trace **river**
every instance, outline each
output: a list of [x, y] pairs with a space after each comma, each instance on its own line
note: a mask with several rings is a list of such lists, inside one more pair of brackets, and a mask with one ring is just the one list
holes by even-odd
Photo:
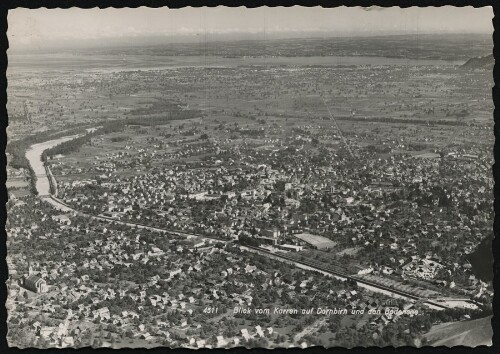
[[42, 153], [46, 150], [54, 147], [60, 144], [74, 139], [82, 135], [73, 135], [32, 145], [27, 151], [25, 155], [31, 166], [37, 178], [36, 183], [36, 189], [40, 197], [41, 196], [50, 196], [50, 184], [42, 158]]

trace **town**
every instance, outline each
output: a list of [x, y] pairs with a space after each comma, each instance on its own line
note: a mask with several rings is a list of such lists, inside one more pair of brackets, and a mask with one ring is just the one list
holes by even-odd
[[[104, 63], [90, 62], [78, 74], [63, 66], [33, 81], [30, 71], [13, 63], [9, 81], [9, 115], [7, 234], [9, 342], [17, 347], [184, 347], [188, 348], [247, 347], [371, 346], [434, 345], [440, 327], [461, 322], [482, 329], [491, 316], [492, 281], [478, 272], [471, 259], [480, 244], [491, 238], [493, 214], [491, 164], [493, 143], [490, 90], [491, 71], [455, 65], [439, 59], [431, 63], [384, 62], [375, 57], [362, 63], [330, 65], [297, 58], [262, 64], [259, 58], [247, 58], [244, 65], [228, 53], [212, 68], [192, 62], [180, 67], [181, 56], [173, 56], [171, 68], [123, 68], [108, 71]], [[34, 152], [45, 173], [36, 173], [27, 152], [43, 143], [48, 146]], [[44, 195], [38, 187], [43, 181], [51, 191]]]

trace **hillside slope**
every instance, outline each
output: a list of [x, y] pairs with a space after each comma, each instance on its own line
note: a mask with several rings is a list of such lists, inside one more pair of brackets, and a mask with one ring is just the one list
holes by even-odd
[[492, 343], [493, 330], [491, 324], [491, 316], [474, 320], [439, 324], [432, 327], [424, 336], [428, 341], [428, 344], [432, 346], [445, 346], [450, 347], [459, 345], [463, 346], [472, 347], [483, 345], [491, 345]]
[[495, 62], [493, 55], [493, 54], [488, 55], [483, 57], [480, 57], [470, 58], [467, 62], [462, 65], [463, 68], [474, 69], [485, 69], [492, 70]]

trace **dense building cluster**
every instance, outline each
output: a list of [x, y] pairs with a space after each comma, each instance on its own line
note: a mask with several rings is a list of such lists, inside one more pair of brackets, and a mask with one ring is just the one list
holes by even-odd
[[[90, 155], [84, 151], [114, 144], [114, 136], [99, 138], [78, 153], [88, 157], [75, 166], [65, 163], [65, 158], [52, 158], [50, 165], [55, 174], [64, 178], [59, 184], [59, 197], [77, 210], [158, 227], [233, 240], [255, 240], [255, 244], [277, 245], [280, 252], [291, 251], [289, 246], [318, 248], [318, 244], [300, 236], [305, 232], [332, 242], [329, 252], [338, 257], [337, 261], [361, 270], [369, 269], [393, 278], [423, 280], [429, 282], [433, 290], [440, 289], [446, 294], [475, 295], [479, 292], [476, 282], [470, 282], [470, 265], [465, 258], [489, 231], [492, 209], [490, 194], [492, 183], [486, 172], [491, 161], [484, 146], [470, 143], [459, 150], [449, 146], [438, 154], [432, 152], [413, 154], [404, 151], [384, 156], [361, 147], [352, 139], [352, 146], [357, 155], [353, 162], [346, 149], [318, 146], [329, 142], [322, 140], [314, 143], [315, 134], [301, 127], [309, 139], [296, 144], [296, 139], [280, 139], [280, 134], [268, 134], [268, 138], [236, 146], [217, 137], [219, 130], [214, 131], [215, 138], [205, 141], [199, 134], [181, 144], [175, 137], [163, 138], [161, 145], [147, 146], [151, 140], [156, 141], [148, 130], [143, 139], [128, 140], [113, 153]], [[401, 149], [406, 138], [381, 143], [391, 151]], [[432, 271], [426, 266], [410, 271], [414, 262], [437, 264]], [[377, 140], [377, 136], [365, 134], [364, 139]], [[351, 249], [350, 254], [337, 255], [344, 249]], [[92, 178], [72, 178], [83, 174]], [[164, 168], [159, 161], [170, 161]], [[183, 123], [185, 131], [193, 128]], [[326, 124], [322, 127], [323, 132], [330, 127]]]
[[[311, 272], [292, 268], [267, 258], [242, 251], [239, 246], [221, 243], [212, 239], [184, 238], [171, 234], [137, 230], [132, 235], [123, 226], [100, 222], [89, 222], [76, 215], [71, 215], [64, 219], [50, 206], [30, 198], [24, 202], [12, 201], [10, 208], [16, 208], [16, 213], [10, 213], [8, 222], [9, 248], [20, 256], [8, 258], [10, 275], [8, 303], [10, 307], [11, 336], [22, 333], [26, 344], [43, 347], [47, 345], [68, 346], [115, 344], [126, 346], [129, 340], [140, 340], [144, 343], [194, 347], [237, 345], [259, 340], [276, 345], [325, 344], [343, 343], [343, 331], [330, 339], [310, 337], [305, 339], [289, 329], [293, 327], [298, 331], [314, 322], [319, 327], [335, 327], [349, 329], [341, 315], [322, 315], [321, 309], [363, 310], [372, 311], [374, 315], [358, 314], [351, 317], [361, 319], [356, 328], [370, 328], [383, 337], [387, 326], [394, 324], [411, 327], [410, 320], [420, 312], [421, 321], [429, 323], [429, 314], [417, 304], [409, 304], [402, 301], [391, 302], [381, 295], [358, 290], [355, 285]], [[11, 227], [19, 219], [35, 221], [28, 231]], [[412, 317], [400, 314], [392, 315], [385, 312], [386, 308], [406, 310], [413, 308]], [[295, 316], [293, 312], [282, 309], [307, 310], [311, 308], [316, 309], [311, 316]], [[270, 314], [255, 314], [254, 309], [271, 308]], [[31, 286], [28, 282], [40, 280], [44, 285], [43, 289]], [[235, 308], [247, 309], [248, 313], [235, 314]], [[54, 247], [63, 241], [64, 247]], [[23, 315], [28, 311], [32, 314], [28, 317]]]
[[[469, 261], [480, 243], [491, 237], [492, 209], [491, 147], [492, 141], [490, 71], [459, 66], [440, 59], [429, 60], [368, 57], [328, 57], [329, 44], [314, 40], [306, 44], [327, 56], [293, 57], [289, 41], [275, 47], [276, 57], [246, 56], [244, 43], [231, 43], [214, 63], [188, 55], [193, 47], [178, 45], [186, 56], [166, 57], [160, 66], [147, 67], [156, 60], [142, 60], [158, 49], [126, 53], [135, 60], [120, 62], [111, 71], [106, 61], [95, 60], [75, 73], [73, 59], [61, 54], [56, 71], [48, 58], [31, 64], [44, 75], [33, 75], [29, 65], [12, 66], [9, 77], [8, 213], [7, 219], [9, 343], [22, 347], [78, 347], [82, 346], [147, 347], [162, 346], [194, 348], [244, 346], [253, 347], [395, 345], [423, 345], [437, 342], [428, 340], [444, 322], [475, 323], [491, 315], [492, 284]], [[38, 177], [53, 194], [36, 195]], [[463, 57], [470, 49], [452, 44], [457, 56]], [[37, 174], [28, 160], [39, 156]], [[340, 40], [338, 50], [345, 54], [348, 43]], [[70, 139], [57, 147], [49, 144], [65, 137]], [[442, 54], [444, 41], [432, 49]], [[104, 57], [115, 58], [115, 51], [105, 51]], [[355, 50], [370, 51], [369, 42]]]

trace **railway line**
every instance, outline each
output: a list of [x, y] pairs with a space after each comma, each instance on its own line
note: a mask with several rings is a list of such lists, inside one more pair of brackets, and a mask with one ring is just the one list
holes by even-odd
[[114, 218], [102, 215], [95, 215], [82, 212], [75, 209], [55, 196], [52, 195], [44, 199], [49, 199], [52, 201], [51, 205], [57, 205], [63, 210], [70, 210], [74, 213], [80, 216], [92, 218], [92, 219], [101, 221], [105, 221], [122, 225], [127, 226], [140, 228], [156, 232], [165, 233], [183, 237], [195, 237], [203, 239], [209, 239], [227, 243], [229, 241], [227, 240], [211, 236], [196, 234], [189, 233], [173, 230], [160, 228], [152, 226], [134, 222], [124, 221]]
[[[445, 309], [450, 307], [427, 298], [422, 298], [408, 292], [396, 289], [361, 278], [347, 273], [339, 267], [327, 266], [314, 260], [301, 260], [282, 254], [277, 254], [265, 249], [258, 247], [245, 245], [246, 248], [263, 255], [285, 262], [308, 267], [313, 270], [322, 272], [353, 281], [363, 286], [371, 288], [374, 292], [378, 290], [383, 293], [395, 295], [415, 301], [420, 301], [430, 307], [436, 309]], [[45, 173], [44, 177], [48, 179], [49, 189], [49, 195], [40, 195], [41, 198], [49, 202], [55, 207], [65, 211], [69, 211], [79, 215], [97, 220], [111, 222], [127, 226], [141, 228], [157, 232], [185, 237], [195, 237], [203, 239], [209, 239], [227, 243], [232, 241], [215, 237], [196, 234], [179, 231], [160, 228], [142, 224], [125, 221], [102, 215], [94, 215], [82, 212], [75, 209], [57, 197], [57, 183], [49, 167], [45, 166]]]
[[444, 309], [448, 308], [448, 307], [428, 299], [419, 297], [413, 294], [382, 285], [344, 272], [338, 267], [325, 266], [319, 262], [313, 260], [303, 261], [286, 255], [273, 253], [267, 250], [253, 246], [246, 246], [245, 247], [256, 250], [256, 251], [270, 255], [276, 258], [280, 258], [287, 261], [302, 265], [328, 273], [332, 275], [354, 281], [361, 284], [367, 285], [371, 287], [376, 288], [413, 300], [422, 302], [425, 304], [435, 308]]
[[[426, 304], [436, 308], [443, 309], [447, 308], [446, 306], [433, 302], [430, 300], [421, 298], [413, 294], [403, 291], [395, 289], [358, 277], [349, 274], [342, 270], [338, 267], [326, 266], [314, 260], [303, 261], [283, 254], [276, 254], [262, 248], [253, 246], [245, 245], [244, 247], [251, 249], [258, 253], [285, 261], [303, 265], [326, 273], [363, 284], [406, 298], [417, 301], [421, 301]], [[101, 215], [93, 215], [81, 212], [74, 209], [55, 196], [49, 197], [55, 202], [66, 208], [72, 209], [78, 215], [92, 218], [96, 220], [106, 221], [128, 226], [141, 228], [157, 232], [170, 234], [183, 237], [195, 237], [203, 239], [209, 239], [227, 243], [231, 241], [214, 237], [155, 227], [139, 223], [134, 223], [126, 221], [122, 221], [114, 218]]]
[[[253, 246], [245, 245], [244, 247], [251, 249], [260, 254], [284, 261], [303, 265], [318, 271], [321, 271], [326, 273], [362, 284], [415, 301], [420, 301], [429, 306], [436, 309], [445, 309], [448, 307], [431, 300], [419, 297], [413, 294], [386, 286], [358, 277], [349, 274], [337, 267], [327, 266], [316, 261], [312, 260], [303, 261], [283, 254], [276, 254], [262, 248]], [[79, 215], [89, 217], [98, 220], [116, 223], [127, 226], [146, 229], [152, 231], [184, 237], [195, 237], [203, 239], [209, 239], [221, 242], [228, 243], [232, 241], [204, 235], [190, 233], [179, 231], [160, 228], [142, 224], [123, 221], [110, 217], [99, 215], [92, 215], [81, 212], [74, 209], [56, 197], [51, 196], [51, 199], [61, 205], [72, 210]]]

